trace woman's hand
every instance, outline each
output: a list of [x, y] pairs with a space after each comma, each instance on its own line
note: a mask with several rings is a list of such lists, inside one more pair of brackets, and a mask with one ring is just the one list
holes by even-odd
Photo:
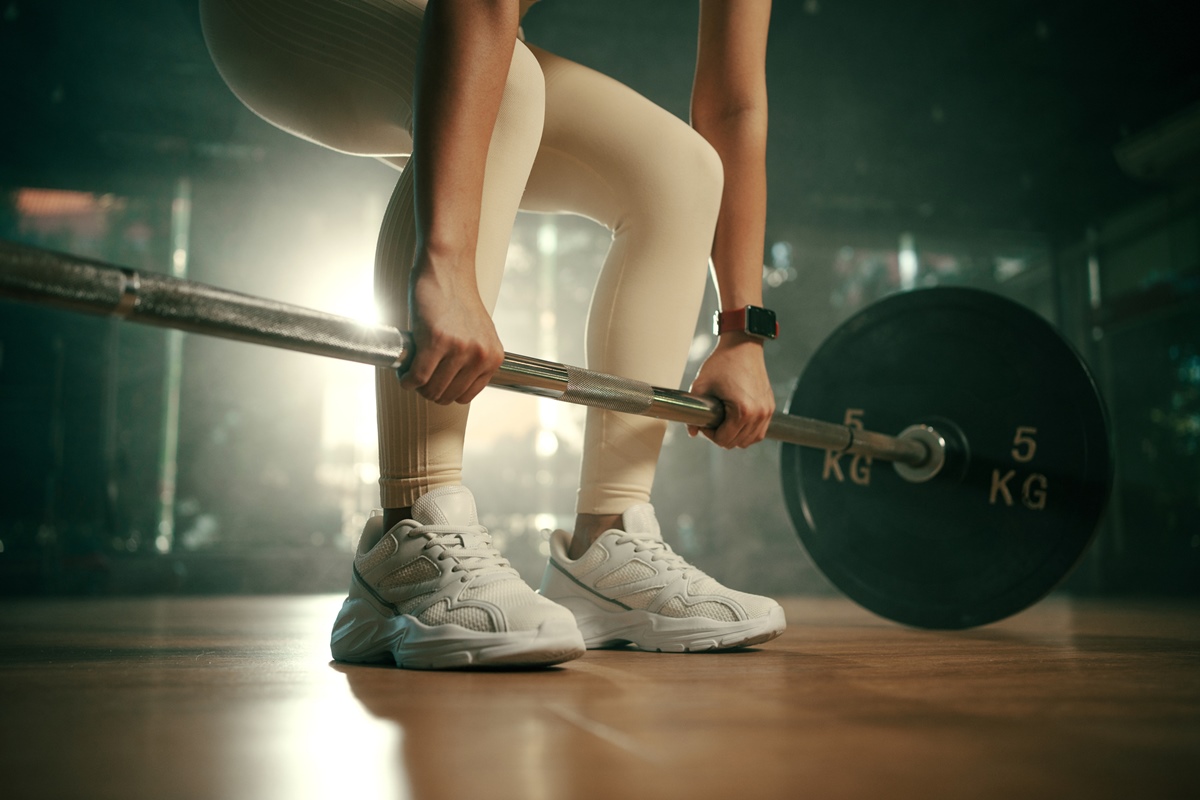
[[691, 388], [692, 393], [717, 397], [725, 405], [725, 419], [716, 430], [688, 426], [690, 436], [701, 433], [721, 447], [747, 447], [764, 439], [775, 408], [774, 395], [765, 366], [762, 342], [743, 334], [723, 334], [717, 346], [703, 364]]
[[473, 280], [454, 280], [455, 269], [449, 275], [431, 270], [420, 270], [420, 256], [410, 295], [410, 325], [414, 340], [415, 354], [409, 368], [401, 380], [401, 385], [418, 392], [422, 397], [439, 404], [468, 403], [485, 387], [503, 361], [504, 351], [492, 321], [479, 296]]
[[475, 262], [487, 155], [511, 63], [518, 30], [519, 4], [514, 0], [428, 2], [418, 49], [413, 105], [413, 154], [406, 169], [414, 170], [414, 205], [418, 254], [408, 284], [409, 327], [413, 334], [416, 354], [400, 384], [439, 404], [468, 403], [480, 392], [503, 361], [503, 351], [489, 315], [478, 293]]

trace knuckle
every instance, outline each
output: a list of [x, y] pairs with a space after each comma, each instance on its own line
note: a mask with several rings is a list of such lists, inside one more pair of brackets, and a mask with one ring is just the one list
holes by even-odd
[[424, 344], [426, 348], [440, 349], [445, 345], [446, 339], [446, 335], [444, 331], [435, 327], [430, 327], [425, 330], [424, 335]]

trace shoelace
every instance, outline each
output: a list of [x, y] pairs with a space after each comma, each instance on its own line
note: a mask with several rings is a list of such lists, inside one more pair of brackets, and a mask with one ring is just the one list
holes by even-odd
[[665, 568], [669, 571], [682, 571], [686, 573], [701, 573], [698, 569], [687, 562], [683, 557], [676, 553], [661, 539], [653, 536], [634, 534], [625, 532], [616, 540], [617, 544], [631, 543], [635, 544], [635, 552], [649, 552], [652, 562], [665, 562]]
[[410, 529], [406, 535], [411, 538], [424, 538], [428, 540], [426, 547], [440, 546], [446, 550], [448, 556], [454, 558], [457, 564], [451, 570], [478, 574], [498, 572], [507, 572], [520, 577], [517, 572], [492, 544], [490, 535], [486, 528], [480, 525], [470, 526], [426, 525]]

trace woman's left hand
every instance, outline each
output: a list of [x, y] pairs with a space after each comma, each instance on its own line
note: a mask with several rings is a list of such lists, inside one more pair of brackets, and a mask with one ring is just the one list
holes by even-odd
[[713, 396], [721, 400], [725, 407], [725, 419], [718, 428], [710, 430], [688, 425], [689, 435], [701, 433], [718, 445], [726, 448], [747, 447], [764, 439], [775, 408], [773, 391], [766, 371], [761, 341], [742, 335], [726, 333], [704, 363], [691, 387], [691, 393]]

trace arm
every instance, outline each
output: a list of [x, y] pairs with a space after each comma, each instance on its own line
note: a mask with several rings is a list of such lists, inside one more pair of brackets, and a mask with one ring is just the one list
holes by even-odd
[[[767, 102], [765, 60], [770, 0], [702, 0], [697, 63], [691, 106], [692, 126], [714, 147], [723, 162], [725, 181], [712, 252], [713, 271], [722, 310], [762, 304], [762, 259], [766, 211], [766, 174]], [[744, 447], [763, 439], [775, 405], [765, 367], [761, 341], [740, 333], [724, 333], [691, 387], [694, 392], [719, 396], [726, 405], [726, 422], [714, 432], [704, 432], [719, 445]]]
[[419, 50], [414, 103], [414, 148], [408, 169], [415, 169], [416, 258], [410, 280], [410, 321], [418, 353], [401, 383], [429, 399], [440, 403], [469, 402], [482, 389], [503, 360], [503, 349], [477, 290], [475, 258], [486, 157], [512, 57], [518, 22], [517, 0], [430, 0], [426, 9]]

